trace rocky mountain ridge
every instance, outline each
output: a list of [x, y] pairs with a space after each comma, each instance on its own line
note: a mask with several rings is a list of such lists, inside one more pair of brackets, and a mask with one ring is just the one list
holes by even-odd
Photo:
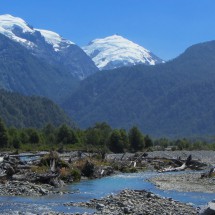
[[98, 70], [91, 59], [89, 58], [81, 48], [69, 40], [65, 39], [58, 34], [54, 32], [48, 30], [36, 29], [26, 23], [23, 19], [6, 14], [0, 16], [0, 33], [4, 35], [14, 41], [17, 42], [29, 50], [29, 52], [52, 65], [57, 66], [63, 67], [68, 70], [71, 75], [80, 79], [83, 79], [92, 74]]

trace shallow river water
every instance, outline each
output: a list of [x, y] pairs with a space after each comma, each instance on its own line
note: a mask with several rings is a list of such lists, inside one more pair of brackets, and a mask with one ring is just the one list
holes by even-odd
[[72, 192], [70, 194], [56, 195], [52, 195], [40, 197], [0, 197], [0, 214], [19, 214], [21, 211], [25, 214], [40, 214], [44, 212], [52, 211], [61, 212], [73, 213], [78, 212], [82, 213], [86, 211], [89, 212], [93, 212], [93, 210], [84, 208], [66, 207], [62, 203], [71, 202], [87, 201], [93, 198], [98, 198], [106, 196], [110, 194], [114, 194], [124, 189], [143, 189], [147, 190], [164, 197], [170, 197], [181, 202], [190, 203], [197, 207], [197, 206], [201, 206], [214, 199], [215, 199], [215, 194], [204, 193], [190, 192], [164, 191], [158, 189], [151, 183], [146, 181], [147, 178], [157, 175], [157, 173], [149, 172], [141, 172], [143, 173], [124, 174], [120, 174], [112, 176], [99, 179], [82, 181], [62, 188], [66, 191]]

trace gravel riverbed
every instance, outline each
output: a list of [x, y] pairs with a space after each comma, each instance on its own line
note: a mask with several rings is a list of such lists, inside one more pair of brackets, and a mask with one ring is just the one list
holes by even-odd
[[94, 208], [98, 211], [92, 214], [97, 215], [118, 215], [122, 214], [149, 215], [154, 215], [163, 214], [167, 215], [180, 214], [187, 215], [198, 214], [198, 210], [191, 206], [192, 205], [182, 203], [174, 200], [170, 198], [166, 198], [160, 197], [150, 192], [143, 190], [122, 190], [119, 194], [115, 195], [111, 195], [101, 199], [93, 199], [88, 202], [76, 203], [70, 202], [72, 203], [66, 203], [65, 206], [79, 206], [83, 207]]
[[41, 196], [51, 194], [61, 194], [63, 193], [53, 188], [53, 186], [46, 184], [40, 184], [40, 185], [28, 182], [29, 181], [8, 181], [4, 183], [0, 183], [0, 196]]
[[202, 162], [213, 166], [214, 164], [215, 166], [215, 151], [209, 151], [205, 150], [197, 151], [188, 151], [182, 150], [184, 151], [158, 151], [148, 152], [148, 157], [152, 158], [159, 157], [161, 158], [164, 157], [168, 159], [169, 158], [177, 158], [186, 159], [190, 154], [192, 157], [192, 159], [201, 161]]
[[173, 190], [185, 192], [200, 192], [211, 193], [215, 193], [215, 177], [207, 178], [201, 178], [201, 173], [191, 172], [193, 173], [185, 173], [175, 174], [161, 173], [157, 176], [149, 179], [149, 181], [153, 183], [159, 188], [165, 190]]

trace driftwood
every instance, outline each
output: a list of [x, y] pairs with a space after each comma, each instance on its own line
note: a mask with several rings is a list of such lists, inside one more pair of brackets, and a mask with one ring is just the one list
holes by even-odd
[[166, 172], [180, 171], [184, 171], [188, 166], [189, 165], [190, 165], [192, 158], [192, 157], [193, 156], [189, 155], [185, 162], [180, 166], [178, 167], [171, 167], [171, 166], [158, 171], [159, 172], [161, 173]]
[[201, 174], [201, 178], [208, 178], [213, 176], [214, 174], [215, 176], [215, 167], [212, 167], [209, 171], [209, 172]]
[[149, 155], [145, 152], [144, 152], [139, 155], [137, 156], [139, 157], [134, 156], [134, 158], [133, 156], [134, 160], [130, 160], [132, 161], [128, 164], [128, 167], [131, 167], [133, 163], [133, 167], [135, 168], [137, 164], [137, 162], [141, 161], [142, 159], [148, 156]]
[[51, 172], [56, 172], [56, 163], [54, 158], [50, 160], [50, 168]]
[[126, 153], [124, 153], [121, 158], [120, 160], [122, 161]]
[[59, 174], [55, 173], [48, 173], [44, 174], [38, 174], [37, 176], [37, 180], [40, 182], [44, 182], [48, 181], [53, 178], [55, 178], [59, 176]]
[[28, 169], [31, 169], [31, 166], [26, 164], [27, 165], [23, 165], [19, 164], [18, 166], [17, 164], [17, 169], [22, 170], [26, 169], [24, 170]]
[[149, 155], [145, 152], [142, 153], [133, 161], [136, 162], [140, 160], [142, 160], [143, 156], [144, 158], [148, 156]]

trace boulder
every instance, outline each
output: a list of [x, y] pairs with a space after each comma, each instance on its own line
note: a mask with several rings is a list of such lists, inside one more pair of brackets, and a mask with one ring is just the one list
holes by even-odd
[[8, 163], [5, 163], [4, 165], [4, 169], [7, 171], [5, 171], [8, 176], [13, 176], [11, 175], [15, 174], [15, 171], [13, 167], [11, 167], [13, 166]]
[[98, 203], [96, 206], [97, 211], [98, 210], [102, 210], [105, 206], [104, 204]]
[[92, 177], [94, 173], [95, 167], [95, 166], [92, 162], [86, 161], [86, 162], [82, 170], [82, 175], [88, 177]]
[[203, 208], [200, 213], [202, 215], [214, 215], [215, 213], [215, 200], [214, 200], [210, 202], [209, 202], [206, 207]]

